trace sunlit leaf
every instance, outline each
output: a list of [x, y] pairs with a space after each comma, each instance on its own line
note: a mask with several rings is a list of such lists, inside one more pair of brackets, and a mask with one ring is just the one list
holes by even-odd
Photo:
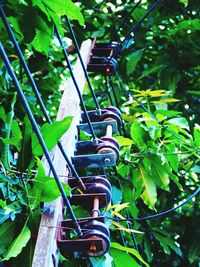
[[144, 234], [143, 232], [137, 230], [131, 229], [125, 227], [119, 223], [115, 221], [112, 221], [112, 223], [115, 227], [116, 225], [116, 228], [112, 228], [112, 230], [118, 230], [123, 231], [129, 233]]
[[[143, 259], [140, 255], [138, 251], [132, 248], [124, 247], [117, 243], [111, 242], [111, 248], [112, 248], [122, 251], [127, 252], [133, 255], [134, 256], [146, 266], [149, 267], [149, 264], [143, 260]], [[134, 264], [133, 266], [135, 266]], [[123, 263], [124, 265], [124, 262]]]
[[[69, 117], [65, 117], [62, 121], [55, 121], [54, 123], [50, 124], [46, 123], [42, 126], [41, 131], [43, 138], [48, 149], [51, 150], [57, 143], [62, 136], [68, 129], [70, 126], [72, 119], [72, 118], [70, 115]], [[35, 156], [39, 156], [43, 154], [43, 151], [35, 134], [32, 137], [32, 147], [33, 153]]]
[[12, 242], [7, 252], [4, 256], [3, 261], [6, 261], [10, 259], [10, 258], [17, 257], [20, 252], [21, 254], [22, 249], [25, 247], [31, 236], [31, 234], [30, 230], [27, 226], [26, 224], [25, 224], [22, 230], [15, 240]]

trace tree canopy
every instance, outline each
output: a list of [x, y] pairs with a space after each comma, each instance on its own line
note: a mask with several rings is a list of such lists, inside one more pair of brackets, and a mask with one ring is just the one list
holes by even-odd
[[[116, 168], [107, 168], [106, 173], [112, 184], [112, 204], [104, 212], [107, 217], [130, 218], [144, 217], [176, 207], [198, 189], [200, 168], [199, 164], [200, 132], [199, 118], [200, 54], [199, 38], [200, 30], [200, 2], [196, 0], [163, 1], [163, 0], [129, 39], [118, 58], [118, 73], [112, 77], [113, 86], [121, 109], [125, 127], [124, 135], [115, 135], [121, 146], [120, 159]], [[71, 37], [63, 16], [67, 15], [71, 21], [79, 43], [88, 38], [96, 38], [97, 42], [121, 41], [128, 31], [146, 12], [155, 1], [141, 1], [124, 25], [117, 31], [119, 25], [138, 1], [102, 1], [98, 0], [82, 1], [61, 0], [53, 1], [41, 0], [9, 0], [0, 2], [17, 39], [46, 106], [53, 121], [55, 120], [63, 88], [63, 83], [70, 75], [60, 47], [54, 34], [54, 25], [56, 25], [70, 54], [72, 65], [78, 56], [73, 53]], [[1, 58], [0, 60], [0, 259], [5, 266], [30, 266], [35, 244], [33, 237], [37, 231], [41, 215], [41, 203], [50, 201], [60, 196], [56, 186], [51, 195], [45, 187], [51, 178], [45, 175], [43, 166], [40, 160], [43, 154], [23, 107], [16, 94], [16, 90]], [[199, 267], [200, 245], [199, 218], [199, 203], [196, 195], [190, 202], [173, 212], [150, 220], [133, 220], [129, 228], [127, 222], [107, 220], [107, 223], [111, 230], [111, 249], [104, 257], [92, 259], [94, 266], [123, 266], [126, 261], [126, 266], [169, 266], [173, 267], [184, 266]], [[51, 126], [47, 123], [38, 105], [34, 94], [1, 18], [0, 23], [0, 40], [3, 44], [39, 125], [50, 150], [55, 146], [63, 134], [70, 126], [71, 118], [66, 118], [59, 123], [55, 121]], [[91, 78], [98, 100], [102, 107], [110, 104], [105, 91], [104, 76], [91, 74]], [[60, 266], [86, 266], [85, 259], [79, 257], [66, 259], [60, 257]], [[84, 99], [88, 109], [94, 109], [94, 103], [87, 85], [84, 92]], [[86, 211], [80, 208], [75, 208], [77, 215], [85, 215]], [[66, 184], [65, 189], [68, 195], [71, 191]], [[82, 138], [91, 138], [82, 132]], [[56, 136], [48, 134], [56, 131]]]

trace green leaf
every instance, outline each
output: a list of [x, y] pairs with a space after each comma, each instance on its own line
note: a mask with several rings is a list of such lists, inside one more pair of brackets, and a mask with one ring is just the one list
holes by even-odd
[[64, 0], [66, 1], [58, 0], [52, 0], [50, 1], [46, 0], [42, 0], [48, 11], [48, 9], [59, 16], [66, 15], [68, 16], [70, 20], [77, 19], [81, 25], [84, 25], [84, 19], [81, 13], [79, 8], [70, 0]]
[[[49, 202], [54, 200], [61, 195], [61, 194], [58, 188], [56, 181], [52, 178], [44, 184], [43, 189], [41, 192], [40, 201], [43, 202]], [[71, 192], [70, 188], [68, 184], [62, 183], [62, 185], [67, 196], [70, 196], [70, 192]]]
[[29, 240], [31, 236], [31, 233], [29, 229], [25, 222], [25, 224], [21, 232], [17, 237], [11, 244], [8, 250], [3, 259], [3, 261], [6, 261], [10, 259], [10, 258], [17, 257], [21, 252], [24, 247], [25, 247]]
[[175, 118], [168, 120], [169, 125], [170, 124], [173, 124], [182, 128], [184, 128], [188, 130], [189, 130], [189, 125], [186, 119], [182, 117], [178, 117], [180, 118]]
[[31, 43], [31, 44], [34, 48], [36, 50], [39, 52], [44, 52], [47, 56], [48, 54], [52, 38], [53, 33], [53, 29], [52, 25], [51, 25], [45, 21], [38, 15], [37, 18], [37, 23], [36, 34], [34, 38]]
[[158, 110], [154, 112], [156, 113], [154, 114], [160, 114], [167, 117], [172, 117], [177, 116], [181, 114], [182, 113], [177, 111], [171, 110]]
[[[168, 161], [173, 170], [177, 173], [178, 171], [179, 161], [178, 152], [176, 155], [176, 148], [175, 144], [169, 144], [165, 146], [166, 150], [166, 158]], [[170, 154], [171, 153], [173, 154]]]
[[3, 106], [0, 106], [0, 117], [3, 121], [5, 124], [6, 120], [6, 115], [5, 110]]
[[15, 222], [4, 222], [4, 223], [0, 225], [0, 255], [5, 253], [15, 236], [16, 224]]
[[184, 4], [185, 7], [189, 6], [188, 5], [188, 1], [190, 0], [179, 0], [179, 2]]
[[153, 156], [151, 157], [152, 171], [152, 175], [153, 177], [155, 182], [163, 189], [169, 191], [169, 176], [167, 171], [166, 170], [166, 164], [163, 164], [161, 159], [157, 156]]
[[155, 209], [154, 206], [157, 200], [157, 195], [156, 186], [153, 180], [151, 173], [147, 167], [147, 165], [150, 165], [150, 161], [146, 159], [145, 159], [139, 164], [138, 165], [138, 172], [139, 176], [138, 178], [142, 180], [143, 186], [143, 192], [141, 196], [141, 197], [146, 205], [151, 209]]
[[193, 241], [189, 251], [189, 259], [190, 263], [198, 262], [200, 257], [200, 243], [198, 237], [197, 239], [193, 239]]
[[137, 65], [141, 59], [143, 54], [143, 49], [139, 50], [138, 50], [134, 52], [128, 57], [127, 68], [127, 74], [129, 75], [134, 72], [137, 66]]
[[144, 150], [146, 148], [145, 137], [146, 133], [144, 129], [141, 124], [142, 123], [140, 123], [136, 121], [132, 123], [130, 130], [131, 137], [134, 142], [134, 143], [138, 148], [139, 149]]
[[163, 248], [166, 254], [170, 255], [170, 249], [171, 249], [176, 252], [179, 256], [182, 256], [182, 253], [180, 249], [175, 243], [175, 241], [170, 238], [165, 231], [156, 228], [153, 233], [154, 237], [158, 240], [160, 244]]
[[17, 20], [17, 19], [12, 16], [8, 18], [9, 23], [13, 26], [14, 32], [15, 32], [19, 35], [17, 36], [21, 38], [19, 39], [23, 39], [24, 37], [24, 36], [22, 32], [19, 24]]
[[200, 125], [196, 124], [195, 125], [193, 134], [194, 138], [194, 142], [197, 147], [200, 147]]
[[121, 190], [119, 190], [116, 186], [112, 186], [112, 200], [113, 204], [117, 204], [121, 203], [122, 198], [122, 194]]
[[166, 167], [165, 170], [167, 171], [170, 178], [177, 186], [179, 190], [183, 190], [182, 186], [179, 182], [179, 180], [178, 176], [173, 174], [171, 168], [170, 167]]
[[[149, 267], [149, 264], [145, 262], [141, 256], [140, 255], [138, 251], [132, 248], [125, 247], [119, 244], [120, 243], [111, 242], [111, 248], [118, 249], [116, 250], [127, 252], [133, 255], [134, 256], [141, 262], [146, 266]], [[123, 266], [124, 266], [124, 262], [122, 261], [123, 262]], [[126, 266], [128, 266], [127, 264]], [[131, 264], [130, 266], [132, 266]], [[112, 256], [112, 253], [111, 254]]]
[[13, 134], [15, 138], [20, 138], [21, 140], [22, 136], [22, 133], [18, 123], [15, 119], [14, 121], [13, 119], [11, 128], [12, 134]]
[[126, 165], [121, 162], [120, 162], [118, 166], [117, 167], [117, 171], [122, 177], [126, 177], [130, 172], [130, 168], [129, 165]]
[[19, 170], [20, 171], [25, 171], [27, 168], [31, 160], [32, 156], [31, 141], [32, 127], [29, 120], [27, 116], [25, 116], [23, 122], [23, 130], [22, 128], [23, 134], [23, 139], [22, 139], [20, 151], [19, 156], [17, 162], [17, 167]]
[[34, 185], [34, 186], [38, 188], [39, 190], [43, 190], [44, 186], [45, 183], [52, 179], [53, 178], [46, 175], [44, 167], [41, 161], [38, 157], [36, 157], [38, 170], [37, 169], [37, 173], [34, 180], [33, 179]]
[[149, 240], [146, 238], [145, 237], [144, 244], [144, 251], [147, 257], [149, 263], [150, 262], [151, 262], [153, 258], [153, 254], [151, 250], [151, 246]]
[[111, 248], [110, 251], [110, 253], [112, 257], [114, 262], [114, 266], [117, 267], [125, 267], [123, 266], [130, 267], [140, 267], [140, 266], [132, 256], [131, 256], [127, 253], [123, 251], [117, 249]]
[[[71, 116], [67, 116], [69, 117], [65, 117], [62, 121], [55, 121], [54, 123], [50, 124], [47, 123], [43, 125], [41, 129], [41, 133], [44, 139], [46, 145], [49, 151], [55, 146], [62, 136], [67, 131], [70, 126], [72, 119], [72, 117]], [[43, 155], [43, 151], [35, 134], [32, 137], [32, 147], [33, 153], [35, 156], [39, 156]]]
[[124, 136], [117, 136], [116, 138], [118, 141], [120, 146], [130, 146], [134, 143], [133, 142], [131, 139], [123, 137]]
[[4, 144], [7, 144], [12, 145], [16, 147], [18, 151], [20, 151], [21, 145], [21, 138], [14, 137], [12, 138], [6, 138], [4, 139], [0, 137], [0, 138]]

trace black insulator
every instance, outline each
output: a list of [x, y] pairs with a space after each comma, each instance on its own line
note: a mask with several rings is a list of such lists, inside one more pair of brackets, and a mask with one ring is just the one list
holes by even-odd
[[93, 184], [96, 183], [101, 184], [105, 186], [111, 191], [112, 187], [111, 189], [111, 185], [110, 182], [106, 179], [100, 176], [96, 176], [92, 177], [88, 179], [87, 180], [85, 184], [91, 184], [89, 183]]
[[92, 239], [96, 237], [97, 238], [101, 239], [102, 243], [102, 244], [101, 248], [100, 248], [96, 246], [92, 246], [84, 253], [87, 255], [93, 257], [97, 257], [102, 256], [109, 250], [110, 246], [110, 240], [108, 236], [99, 231], [95, 230], [91, 230], [83, 234], [83, 239]]
[[99, 231], [104, 234], [110, 238], [110, 233], [109, 229], [105, 224], [105, 223], [99, 221], [94, 219], [94, 220], [88, 222], [82, 226], [82, 228], [84, 232], [88, 230], [95, 230]]
[[[89, 193], [94, 194], [99, 194], [101, 193], [106, 195], [106, 200], [104, 201], [100, 201], [99, 206], [99, 208], [103, 208], [107, 206], [110, 203], [111, 199], [111, 192], [105, 185], [98, 183], [94, 184], [90, 184], [86, 185], [85, 195], [86, 194], [91, 194]], [[87, 203], [86, 202], [87, 206], [91, 206], [93, 204], [91, 203]]]

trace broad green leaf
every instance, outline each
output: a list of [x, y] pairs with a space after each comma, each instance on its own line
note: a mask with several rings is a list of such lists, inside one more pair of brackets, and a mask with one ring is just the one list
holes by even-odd
[[15, 119], [14, 121], [13, 119], [11, 128], [12, 134], [13, 134], [15, 138], [20, 138], [21, 140], [22, 136], [22, 133], [18, 123]]
[[164, 151], [166, 151], [166, 155], [165, 155], [169, 163], [172, 168], [176, 173], [178, 172], [179, 160], [178, 153], [176, 153], [176, 148], [175, 144], [171, 143], [173, 144], [169, 144], [165, 146], [166, 150]]
[[67, 15], [71, 20], [76, 19], [78, 20], [81, 25], [84, 25], [84, 19], [81, 13], [79, 8], [70, 0], [64, 0], [66, 1], [58, 0], [53, 0], [49, 1], [47, 0], [42, 0], [42, 1], [47, 8], [48, 9], [54, 13], [60, 16], [65, 15]]
[[166, 171], [167, 171], [170, 178], [177, 186], [179, 190], [183, 190], [182, 186], [179, 182], [179, 180], [178, 176], [173, 174], [171, 168], [170, 167], [166, 167]]
[[153, 258], [153, 254], [151, 248], [151, 246], [149, 240], [146, 238], [145, 237], [144, 244], [144, 251], [147, 257], [149, 263], [150, 262], [151, 262]]
[[163, 248], [165, 252], [165, 253], [170, 255], [170, 249], [171, 249], [176, 252], [179, 256], [182, 256], [182, 253], [179, 247], [176, 245], [174, 240], [173, 240], [161, 230], [159, 229], [155, 229], [153, 233], [154, 237], [158, 240], [160, 244]]
[[9, 23], [13, 26], [14, 32], [15, 32], [19, 35], [17, 36], [21, 38], [19, 39], [23, 39], [24, 37], [24, 36], [22, 32], [19, 24], [16, 18], [12, 16], [11, 15], [8, 19]]
[[[43, 137], [48, 150], [51, 150], [57, 143], [64, 133], [66, 133], [66, 132], [70, 126], [72, 119], [72, 118], [73, 117], [69, 116], [60, 121], [55, 121], [54, 123], [50, 124], [47, 123], [43, 125], [41, 129], [41, 133]], [[35, 134], [32, 137], [32, 147], [33, 153], [35, 156], [39, 156], [43, 155], [43, 151]]]
[[152, 116], [146, 112], [145, 111], [142, 115], [143, 118], [147, 127], [148, 127], [150, 137], [155, 140], [156, 139], [160, 137], [161, 135], [161, 128], [156, 120], [152, 118]]
[[[154, 182], [153, 178], [150, 171], [144, 166], [146, 159], [145, 159], [140, 163], [138, 165], [138, 179], [142, 181], [143, 191], [141, 197], [146, 205], [151, 209], [155, 209], [154, 206], [157, 200], [157, 195], [156, 186]], [[147, 164], [149, 164], [148, 162]]]
[[134, 143], [138, 148], [139, 149], [144, 150], [146, 148], [145, 137], [146, 133], [142, 126], [139, 122], [136, 121], [132, 123], [131, 127], [130, 132], [132, 139], [134, 142]]
[[141, 195], [143, 191], [143, 181], [140, 177], [139, 169], [137, 168], [135, 168], [132, 172], [132, 183], [135, 188], [135, 191], [133, 191], [133, 196], [134, 196], [133, 200], [135, 201], [139, 198], [140, 198]]
[[41, 161], [38, 157], [36, 157], [38, 170], [37, 169], [37, 173], [35, 179], [33, 180], [34, 184], [34, 186], [38, 188], [40, 190], [44, 189], [43, 188], [45, 183], [49, 181], [51, 178], [52, 180], [52, 178], [46, 175], [44, 167]]
[[117, 171], [122, 177], [126, 177], [130, 172], [130, 167], [129, 166], [124, 164], [120, 162], [118, 166], [117, 167]]
[[182, 117], [178, 117], [180, 118], [173, 118], [169, 120], [168, 121], [169, 124], [173, 124], [182, 128], [184, 128], [188, 130], [189, 130], [189, 125], [186, 119]]
[[[40, 201], [43, 202], [49, 202], [54, 200], [61, 195], [60, 191], [59, 190], [55, 180], [53, 178], [51, 179], [45, 183], [41, 192]], [[70, 196], [70, 188], [68, 184], [62, 183], [62, 185], [67, 196]]]
[[16, 222], [4, 222], [4, 223], [0, 225], [0, 255], [5, 253], [8, 248], [10, 245], [15, 236], [16, 226]]
[[[149, 264], [145, 262], [141, 256], [140, 255], [138, 251], [132, 248], [125, 247], [119, 244], [120, 243], [111, 242], [111, 248], [118, 249], [116, 250], [127, 252], [133, 255], [134, 256], [141, 262], [146, 266], [149, 267]], [[129, 266], [127, 265], [126, 265], [127, 267]], [[132, 266], [131, 264], [130, 267]], [[112, 253], [111, 254], [112, 256]], [[124, 265], [124, 262], [123, 263]]]
[[39, 52], [44, 52], [47, 56], [49, 51], [51, 40], [52, 40], [53, 30], [53, 25], [50, 24], [45, 21], [38, 15], [37, 18], [37, 23], [36, 34], [34, 38], [31, 43], [31, 44], [34, 48], [36, 50]]
[[160, 114], [167, 117], [172, 117], [177, 116], [181, 114], [182, 113], [177, 111], [171, 110], [162, 110], [158, 109], [160, 110], [155, 111], [156, 116], [158, 114]]
[[[10, 112], [7, 113], [5, 120], [5, 124], [2, 130], [3, 134], [3, 136], [5, 139], [9, 139], [11, 135], [11, 128], [14, 115], [14, 108], [17, 96], [17, 94], [15, 93], [12, 99], [11, 104]], [[10, 158], [9, 153], [10, 155], [9, 145], [10, 144], [6, 143], [2, 145], [2, 151], [1, 159], [5, 169], [10, 170]]]
[[153, 74], [159, 71], [160, 71], [160, 69], [164, 66], [162, 65], [158, 65], [154, 66], [150, 67], [152, 68], [148, 67], [149, 68], [142, 72], [144, 73], [139, 77], [139, 81], [140, 80], [145, 77], [151, 74]]
[[21, 147], [19, 155], [17, 162], [17, 167], [19, 170], [20, 171], [25, 171], [28, 167], [29, 163], [30, 164], [32, 156], [31, 141], [32, 127], [29, 120], [27, 116], [25, 116], [23, 122], [23, 127], [22, 131], [23, 133], [23, 138], [21, 143]]
[[163, 189], [169, 191], [169, 176], [167, 171], [166, 170], [166, 164], [167, 163], [163, 164], [161, 159], [157, 156], [152, 156], [151, 158], [152, 170], [152, 174], [153, 178], [156, 183], [157, 184]]
[[6, 261], [10, 259], [10, 258], [17, 257], [21, 252], [24, 247], [25, 247], [29, 240], [31, 236], [31, 234], [30, 230], [25, 223], [25, 224], [22, 230], [15, 240], [12, 242], [7, 252], [4, 256], [3, 261]]
[[134, 143], [133, 142], [131, 139], [123, 137], [124, 136], [117, 136], [116, 138], [118, 141], [120, 146], [130, 146]]
[[126, 267], [140, 267], [140, 266], [134, 258], [127, 253], [121, 250], [116, 249], [112, 248], [110, 249], [110, 253], [112, 257], [114, 262], [114, 266], [117, 267], [124, 267], [126, 264]]
[[186, 93], [189, 94], [200, 96], [200, 91], [191, 90], [187, 90]]
[[143, 54], [143, 49], [139, 50], [138, 50], [134, 52], [128, 57], [127, 68], [127, 74], [129, 75], [134, 72], [137, 66], [137, 65], [141, 59]]

